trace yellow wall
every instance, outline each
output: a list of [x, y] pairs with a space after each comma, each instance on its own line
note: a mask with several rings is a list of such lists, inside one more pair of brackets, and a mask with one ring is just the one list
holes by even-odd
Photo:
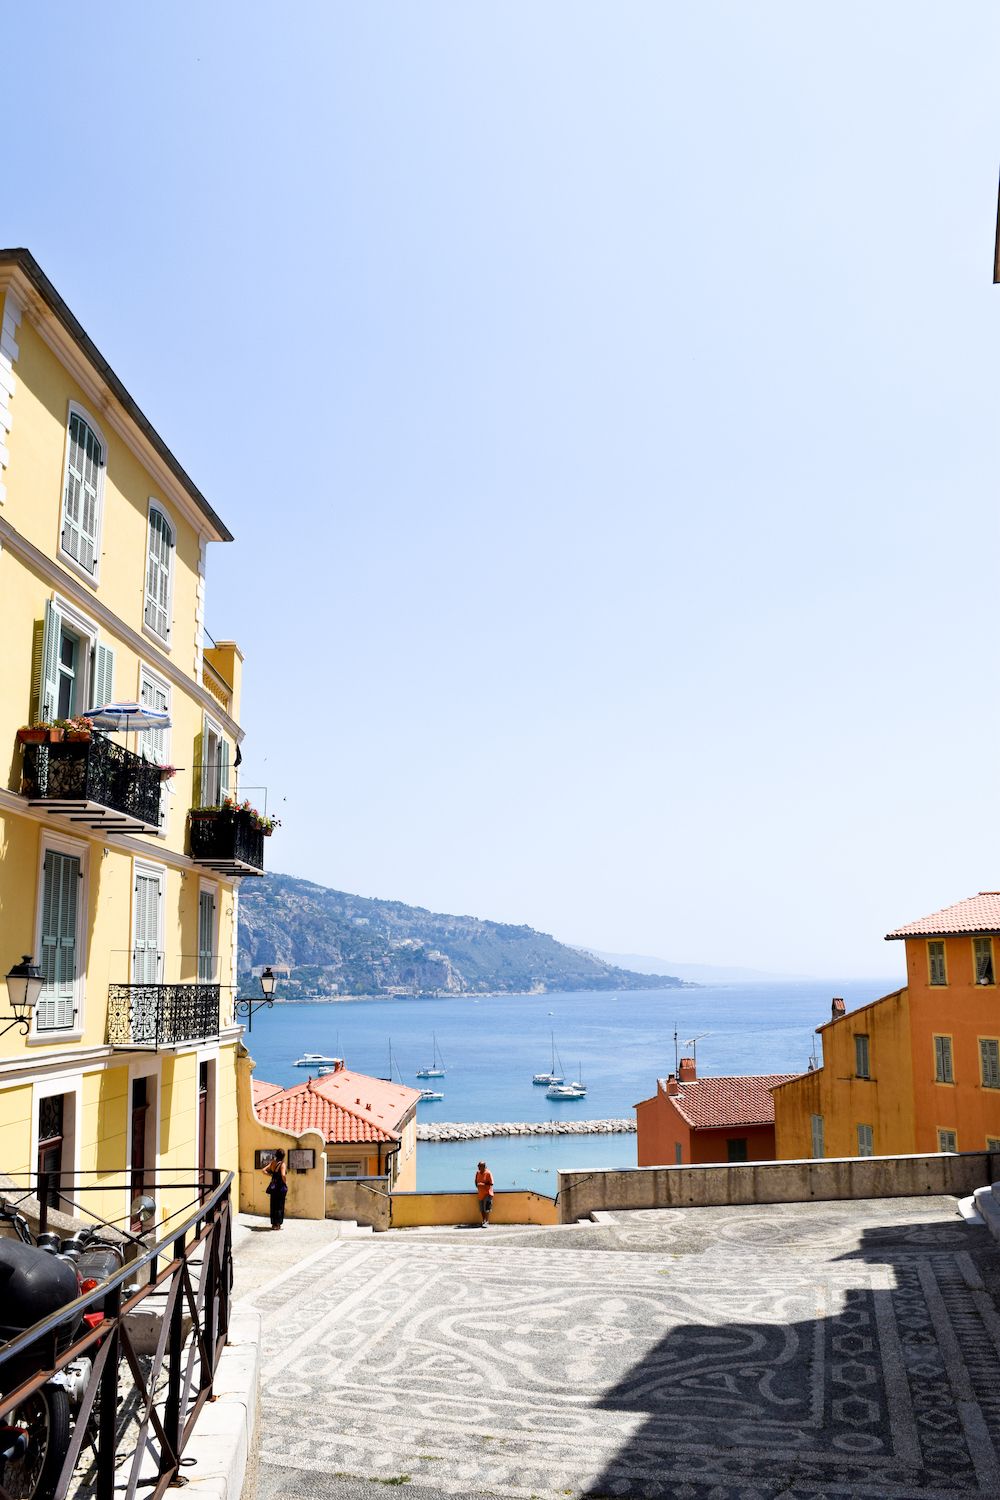
[[[481, 1218], [477, 1195], [473, 1193], [403, 1193], [395, 1190], [391, 1196], [391, 1223], [393, 1228], [465, 1224], [478, 1224]], [[500, 1191], [495, 1196], [490, 1218], [493, 1224], [558, 1224], [557, 1205], [553, 1199], [530, 1191]]]
[[[914, 1102], [910, 1039], [910, 1000], [905, 988], [819, 1028], [823, 1047], [823, 1067], [774, 1089], [776, 1150], [777, 1159], [794, 1159], [812, 1156], [812, 1115], [823, 1116], [825, 1155], [829, 1157], [858, 1156], [858, 1124], [872, 1126], [874, 1155], [914, 1152]], [[871, 1079], [856, 1077], [855, 1036], [868, 1035]]]
[[[85, 914], [79, 954], [78, 1025], [25, 1038], [15, 1029], [0, 1037], [0, 1166], [13, 1175], [33, 1172], [39, 1100], [45, 1093], [64, 1092], [73, 1116], [64, 1167], [103, 1189], [87, 1202], [110, 1220], [127, 1215], [131, 1078], [139, 1071], [151, 1076], [158, 1125], [147, 1167], [166, 1179], [193, 1181], [198, 1155], [199, 1062], [213, 1063], [216, 1090], [207, 1156], [221, 1170], [238, 1170], [236, 1050], [240, 1030], [233, 1025], [235, 882], [194, 866], [187, 854], [187, 811], [198, 799], [196, 747], [207, 711], [221, 727], [234, 759], [242, 662], [237, 646], [226, 642], [212, 656], [233, 690], [223, 694], [202, 666], [205, 547], [218, 534], [215, 523], [159, 457], [80, 350], [54, 352], [63, 333], [38, 297], [15, 277], [16, 300], [23, 306], [13, 367], [15, 388], [7, 403], [10, 422], [0, 515], [0, 872], [0, 974], [26, 952], [38, 956], [41, 857], [47, 837], [66, 839], [83, 864], [78, 894]], [[167, 756], [183, 769], [172, 779], [161, 834], [128, 836], [29, 808], [21, 793], [22, 755], [15, 732], [35, 714], [35, 659], [47, 602], [57, 598], [82, 617], [94, 639], [114, 651], [114, 697], [139, 698], [141, 666], [151, 669], [169, 686], [173, 725]], [[196, 981], [199, 893], [203, 879], [214, 884], [217, 910], [216, 977], [221, 986], [220, 1038], [161, 1053], [114, 1051], [108, 1044], [108, 984], [130, 981], [136, 860], [164, 869], [161, 982]], [[89, 580], [60, 551], [69, 402], [79, 405], [106, 442], [98, 577]], [[161, 502], [175, 530], [171, 633], [166, 645], [144, 630], [144, 604], [149, 498]], [[162, 1214], [192, 1198], [190, 1190], [164, 1188], [157, 1194]], [[141, 736], [113, 737], [141, 753]], [[0, 286], [5, 312], [15, 305], [11, 293]]]

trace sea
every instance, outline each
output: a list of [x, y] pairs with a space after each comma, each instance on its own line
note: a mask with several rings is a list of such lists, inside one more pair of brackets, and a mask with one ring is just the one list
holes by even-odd
[[[656, 1080], [674, 1069], [675, 1053], [696, 1053], [698, 1076], [805, 1071], [812, 1054], [822, 1057], [815, 1028], [831, 1018], [831, 997], [842, 997], [850, 1011], [892, 991], [895, 982], [884, 979], [716, 984], [687, 989], [459, 997], [399, 997], [276, 1005], [255, 1015], [253, 1033], [244, 1038], [257, 1065], [254, 1077], [288, 1087], [310, 1076], [294, 1062], [307, 1051], [344, 1057], [349, 1068], [414, 1086], [439, 1088], [445, 1099], [418, 1104], [419, 1122], [498, 1122], [632, 1118], [635, 1103], [656, 1093]], [[498, 1188], [528, 1188], [555, 1195], [557, 1171], [636, 1166], [636, 1136], [622, 1135], [503, 1137], [452, 1143], [420, 1142], [417, 1149], [417, 1186], [423, 1190], [471, 1188], [478, 1159], [486, 1158]], [[549, 1070], [554, 1045], [564, 1077], [586, 1083], [586, 1099], [552, 1102], [531, 1075]], [[418, 1080], [416, 1071], [432, 1063], [436, 1047], [446, 1072], [442, 1079]]]

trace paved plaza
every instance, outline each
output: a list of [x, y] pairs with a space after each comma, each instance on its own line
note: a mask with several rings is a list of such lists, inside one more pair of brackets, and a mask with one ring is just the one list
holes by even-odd
[[280, 1269], [270, 1281], [256, 1274], [235, 1290], [264, 1314], [263, 1397], [260, 1500], [317, 1500], [320, 1495], [369, 1497], [398, 1486], [418, 1499], [432, 1495], [683, 1497], [687, 1500], [816, 1500], [820, 1497], [1000, 1497], [1000, 1254], [983, 1229], [966, 1227], [950, 1197], [619, 1213], [608, 1224], [561, 1228], [391, 1232], [362, 1239], [332, 1238], [318, 1225], [300, 1248], [293, 1234], [269, 1237], [266, 1253]]

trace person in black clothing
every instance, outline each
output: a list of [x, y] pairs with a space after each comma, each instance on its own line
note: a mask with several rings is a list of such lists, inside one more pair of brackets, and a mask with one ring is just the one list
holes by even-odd
[[273, 1154], [271, 1159], [263, 1169], [270, 1179], [266, 1190], [269, 1197], [271, 1227], [276, 1230], [281, 1229], [283, 1224], [287, 1191], [287, 1173], [284, 1150], [278, 1149]]

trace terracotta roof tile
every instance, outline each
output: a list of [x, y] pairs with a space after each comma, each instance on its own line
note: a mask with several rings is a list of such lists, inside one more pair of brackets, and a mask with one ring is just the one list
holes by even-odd
[[681, 1084], [679, 1094], [669, 1100], [692, 1128], [716, 1128], [730, 1126], [766, 1125], [774, 1122], [774, 1105], [770, 1090], [801, 1075], [797, 1074], [729, 1076], [705, 1078]]
[[336, 1073], [282, 1090], [254, 1102], [257, 1119], [298, 1136], [310, 1129], [319, 1131], [330, 1145], [361, 1142], [398, 1141], [403, 1121], [419, 1098], [419, 1091], [373, 1078], [347, 1069], [340, 1069]]
[[944, 936], [977, 933], [1000, 934], [1000, 891], [986, 891], [944, 908], [930, 915], [899, 927], [886, 935], [887, 940], [901, 939], [911, 936]]
[[270, 1095], [282, 1092], [281, 1086], [251, 1077], [252, 1100], [255, 1107]]

